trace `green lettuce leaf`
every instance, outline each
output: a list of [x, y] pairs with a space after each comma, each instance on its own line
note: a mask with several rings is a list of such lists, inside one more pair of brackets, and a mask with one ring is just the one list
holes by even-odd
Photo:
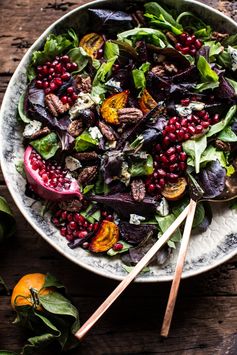
[[24, 105], [25, 93], [23, 93], [20, 97], [18, 104], [18, 114], [20, 119], [25, 123], [29, 123], [31, 120], [26, 114], [24, 109]]
[[109, 60], [119, 56], [119, 48], [118, 44], [114, 43], [110, 41], [106, 41], [104, 48], [104, 58], [107, 60]]
[[142, 64], [139, 69], [134, 69], [132, 72], [133, 79], [136, 89], [144, 89], [146, 86], [146, 82], [145, 73], [149, 70], [150, 66], [150, 63], [147, 62]]
[[182, 144], [183, 148], [184, 151], [191, 157], [194, 162], [195, 170], [196, 174], [200, 172], [200, 165], [201, 157], [207, 146], [207, 140], [206, 135], [203, 136], [197, 139], [193, 139], [186, 141]]
[[118, 254], [120, 254], [128, 251], [132, 246], [132, 245], [122, 240], [120, 240], [117, 242], [123, 245], [123, 249], [122, 249], [118, 251], [113, 250], [113, 248], [112, 248], [107, 251], [107, 255], [111, 256], [112, 257]]
[[78, 48], [73, 48], [66, 54], [70, 57], [71, 61], [77, 63], [78, 67], [78, 68], [77, 72], [81, 72], [87, 65], [89, 61], [89, 57], [82, 47], [76, 47]]
[[42, 138], [40, 138], [29, 143], [45, 160], [52, 158], [56, 153], [60, 146], [60, 145], [58, 142], [57, 134], [53, 132]]
[[[176, 218], [174, 214], [170, 214], [168, 215], [163, 217], [156, 215], [155, 217], [158, 223], [160, 229], [163, 234], [170, 226], [175, 220]], [[180, 241], [182, 237], [179, 227], [172, 235], [167, 243], [171, 248], [175, 248], [175, 243]]]
[[151, 155], [149, 153], [146, 158], [147, 159], [140, 159], [140, 161], [136, 160], [128, 170], [132, 177], [148, 175], [151, 175], [153, 172], [153, 159]]
[[197, 69], [199, 70], [203, 82], [218, 82], [219, 80], [219, 78], [217, 74], [214, 70], [212, 70], [210, 65], [207, 61], [203, 56], [199, 56], [197, 64]]
[[237, 142], [237, 136], [232, 130], [230, 126], [228, 126], [224, 128], [219, 134], [217, 138], [225, 142]]
[[234, 106], [231, 106], [226, 115], [224, 119], [214, 125], [213, 124], [207, 134], [207, 137], [210, 137], [222, 131], [225, 127], [229, 125], [233, 118], [236, 113], [237, 107], [236, 105], [232, 105]]
[[167, 39], [163, 32], [160, 31], [156, 29], [142, 27], [138, 27], [130, 30], [125, 31], [118, 34], [118, 40], [124, 41], [131, 37], [132, 42], [135, 43], [138, 39], [143, 39], [148, 42], [162, 48], [166, 47], [168, 43]]
[[90, 134], [88, 130], [85, 130], [81, 135], [76, 138], [75, 143], [75, 150], [78, 152], [82, 152], [93, 149], [99, 144], [99, 140], [97, 139], [93, 139]]

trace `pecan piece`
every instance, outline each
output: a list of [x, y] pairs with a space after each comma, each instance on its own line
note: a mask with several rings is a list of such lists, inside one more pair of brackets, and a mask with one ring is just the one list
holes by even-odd
[[174, 64], [170, 63], [164, 63], [164, 67], [166, 71], [170, 73], [175, 73], [175, 75], [178, 71], [178, 70]]
[[69, 109], [68, 105], [64, 105], [60, 99], [59, 98], [59, 97], [52, 93], [45, 96], [45, 101], [46, 105], [53, 116], [57, 117], [65, 112]]
[[175, 44], [177, 43], [177, 39], [172, 32], [168, 31], [166, 33], [166, 37], [172, 42]]
[[68, 133], [73, 137], [76, 137], [80, 135], [83, 131], [83, 125], [81, 120], [73, 120], [69, 125], [67, 129]]
[[79, 161], [84, 162], [91, 161], [93, 160], [97, 160], [99, 158], [98, 154], [94, 151], [90, 152], [86, 152], [76, 153], [74, 155], [75, 159], [76, 157]]
[[100, 121], [99, 123], [99, 127], [101, 131], [101, 132], [105, 138], [109, 141], [115, 141], [116, 139], [114, 133], [113, 133], [111, 128], [109, 126], [104, 123]]
[[92, 85], [90, 76], [87, 76], [79, 74], [80, 75], [77, 75], [75, 79], [76, 81], [76, 86], [78, 90], [83, 92], [86, 93], [90, 93], [92, 89]]
[[134, 179], [131, 184], [131, 188], [132, 196], [135, 201], [141, 202], [145, 197], [146, 191], [144, 182], [140, 179]]
[[211, 39], [215, 39], [214, 40], [220, 41], [228, 37], [229, 35], [230, 34], [226, 33], [215, 32], [215, 30], [212, 34]]
[[89, 167], [85, 167], [80, 173], [78, 177], [78, 183], [83, 186], [89, 183], [94, 179], [97, 174], [97, 166], [91, 166]]
[[30, 139], [35, 139], [40, 138], [45, 136], [51, 132], [49, 128], [47, 127], [45, 127], [37, 131], [33, 134], [31, 135]]
[[221, 140], [220, 139], [216, 139], [215, 142], [215, 146], [219, 149], [226, 152], [231, 151], [231, 147], [230, 143], [224, 142]]
[[165, 74], [165, 70], [163, 65], [158, 65], [154, 67], [151, 69], [151, 71], [152, 73], [158, 76], [164, 76]]
[[136, 108], [123, 108], [118, 110], [118, 114], [119, 122], [122, 123], [136, 123], [142, 119], [143, 118], [143, 114], [141, 110]]
[[59, 204], [60, 209], [73, 212], [76, 212], [81, 210], [83, 206], [81, 202], [79, 200], [75, 199], [67, 201], [61, 201]]

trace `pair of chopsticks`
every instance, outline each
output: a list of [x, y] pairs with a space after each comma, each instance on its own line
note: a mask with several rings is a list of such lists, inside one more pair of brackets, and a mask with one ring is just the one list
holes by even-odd
[[133, 269], [119, 284], [115, 289], [75, 334], [76, 337], [81, 341], [87, 333], [106, 311], [126, 288], [143, 269], [162, 246], [168, 241], [171, 236], [184, 220], [187, 217], [185, 225], [178, 258], [174, 277], [171, 288], [163, 323], [161, 333], [162, 337], [167, 337], [169, 332], [171, 322], [173, 313], [178, 291], [186, 254], [194, 216], [196, 207], [196, 203], [192, 198], [189, 204], [165, 232], [138, 263]]

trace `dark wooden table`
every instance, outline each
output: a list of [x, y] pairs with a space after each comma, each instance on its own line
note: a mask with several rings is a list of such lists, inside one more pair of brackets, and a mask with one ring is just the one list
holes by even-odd
[[[182, 282], [174, 317], [170, 336], [166, 341], [162, 342], [159, 337], [160, 328], [170, 285], [165, 283], [155, 284], [133, 284], [113, 306], [91, 332], [79, 349], [75, 350], [72, 354], [90, 355], [99, 354], [109, 355], [120, 354], [142, 354], [231, 355], [237, 354], [237, 258], [212, 271], [197, 277]], [[48, 271], [60, 279], [65, 285], [79, 310], [82, 324], [113, 289], [117, 283], [95, 275], [75, 265], [59, 254], [38, 235], [24, 219], [14, 203], [5, 185], [2, 175], [0, 173], [0, 194], [6, 197], [15, 214], [17, 221], [17, 231], [15, 237], [0, 247], [0, 273], [11, 288], [21, 276], [27, 273], [38, 272], [44, 273]], [[35, 0], [0, 0], [0, 101], [10, 78], [26, 50], [48, 26], [66, 12], [88, 1], [84, 0], [61, 1]], [[25, 333], [11, 323], [14, 317], [8, 296], [0, 295], [0, 349], [17, 350], [22, 346], [25, 340]], [[237, 1], [204, 0], [203, 1], [233, 17], [237, 20]]]

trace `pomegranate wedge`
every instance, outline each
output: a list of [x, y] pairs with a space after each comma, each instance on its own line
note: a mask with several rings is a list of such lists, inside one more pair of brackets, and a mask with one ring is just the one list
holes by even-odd
[[82, 199], [82, 195], [78, 184], [76, 180], [69, 175], [67, 170], [62, 169], [62, 167], [55, 162], [45, 160], [29, 145], [25, 151], [24, 158], [24, 164], [27, 180], [35, 193], [37, 193], [41, 198], [54, 201], [59, 200], [71, 198], [73, 196], [77, 197]]

